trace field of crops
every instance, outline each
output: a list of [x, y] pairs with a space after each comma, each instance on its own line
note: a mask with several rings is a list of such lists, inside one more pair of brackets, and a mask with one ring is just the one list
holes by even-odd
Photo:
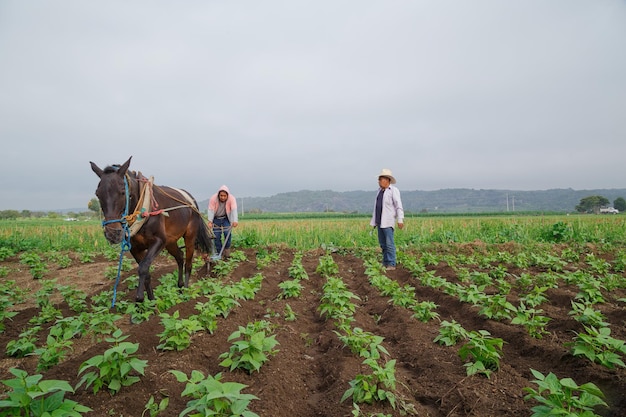
[[[71, 222], [44, 220], [0, 221], [0, 381], [0, 416], [43, 416], [45, 408], [59, 416], [286, 416], [543, 416], [569, 412], [571, 416], [622, 416], [626, 405], [626, 225], [625, 216], [582, 216], [411, 217], [396, 235], [400, 266], [393, 272], [381, 268], [376, 238], [365, 217], [298, 216], [244, 217], [235, 232], [233, 254], [204, 274], [201, 260], [196, 261], [190, 289], [176, 289], [175, 262], [164, 253], [154, 264], [155, 302], [133, 303], [137, 283], [136, 264], [127, 256], [119, 263], [119, 247], [108, 246], [97, 221]], [[119, 267], [116, 307], [110, 308]]]

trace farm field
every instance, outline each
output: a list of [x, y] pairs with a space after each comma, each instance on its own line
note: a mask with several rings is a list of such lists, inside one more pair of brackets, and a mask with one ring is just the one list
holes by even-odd
[[[84, 384], [64, 396], [93, 410], [86, 416], [177, 416], [194, 400], [172, 370], [191, 376], [194, 371], [244, 385], [240, 393], [254, 395], [246, 410], [261, 416], [481, 416], [530, 416], [540, 403], [525, 388], [538, 390], [538, 375], [569, 378], [580, 387], [592, 382], [603, 394], [606, 405], [597, 405], [579, 390], [557, 402], [573, 406], [572, 413], [588, 405], [598, 416], [622, 416], [626, 407], [626, 372], [623, 361], [626, 354], [626, 223], [619, 216], [592, 216], [408, 218], [405, 229], [396, 233], [400, 267], [386, 272], [378, 263], [379, 251], [365, 219], [243, 219], [235, 233], [234, 254], [205, 273], [201, 260], [196, 261], [190, 289], [177, 290], [174, 260], [163, 253], [153, 265], [156, 301], [135, 306], [136, 264], [127, 257], [122, 264], [115, 309], [110, 309], [117, 272], [119, 248], [107, 246], [97, 222], [82, 224], [0, 223], [0, 297], [4, 305], [0, 343], [0, 381], [14, 378], [11, 368], [77, 386], [89, 369], [80, 370], [83, 363], [107, 352], [115, 343], [135, 345], [134, 358], [146, 362], [144, 372], [131, 371], [138, 381], [109, 392], [106, 384], [94, 395], [95, 384]], [[234, 341], [252, 326], [269, 344], [264, 359], [241, 369], [223, 361], [234, 351]], [[151, 399], [157, 404], [165, 398], [170, 402], [162, 412], [148, 409]], [[365, 380], [380, 389], [368, 391]]]

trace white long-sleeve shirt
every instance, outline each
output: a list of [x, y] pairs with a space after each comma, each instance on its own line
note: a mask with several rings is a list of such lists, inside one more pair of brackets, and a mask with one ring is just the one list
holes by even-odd
[[[391, 185], [385, 189], [379, 188], [379, 193], [383, 192], [381, 220], [380, 228], [395, 227], [395, 220], [399, 223], [403, 223], [404, 213], [399, 189], [392, 185]], [[375, 205], [370, 223], [371, 226], [376, 226], [375, 215]]]

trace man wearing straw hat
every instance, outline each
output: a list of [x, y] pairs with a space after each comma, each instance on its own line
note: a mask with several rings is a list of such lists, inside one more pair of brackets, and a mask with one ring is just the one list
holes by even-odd
[[394, 228], [396, 220], [400, 229], [404, 228], [404, 213], [399, 189], [393, 185], [397, 182], [390, 169], [383, 169], [378, 176], [379, 187], [371, 220], [370, 225], [377, 228], [379, 244], [382, 250], [383, 260], [383, 266], [388, 270], [396, 270], [396, 249], [394, 239]]

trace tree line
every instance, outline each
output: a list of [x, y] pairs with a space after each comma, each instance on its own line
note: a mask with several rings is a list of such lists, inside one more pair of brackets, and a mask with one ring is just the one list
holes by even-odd
[[[585, 197], [580, 200], [580, 204], [576, 205], [576, 211], [583, 213], [593, 213], [598, 214], [602, 208], [607, 208], [609, 205], [609, 201], [606, 197], [598, 195], [594, 195], [592, 196]], [[617, 209], [620, 213], [626, 210], [626, 200], [621, 197], [617, 197], [613, 202], [613, 208]]]

